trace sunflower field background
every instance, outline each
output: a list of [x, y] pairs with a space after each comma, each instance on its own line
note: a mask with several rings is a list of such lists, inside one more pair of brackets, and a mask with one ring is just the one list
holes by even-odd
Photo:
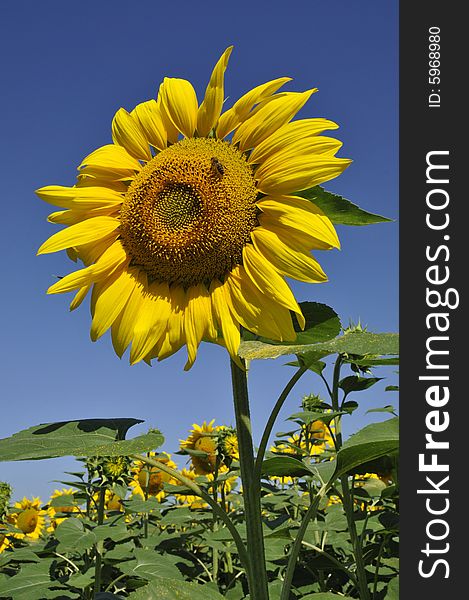
[[[221, 598], [264, 600], [267, 592], [255, 588], [255, 559], [245, 557], [258, 551], [249, 514], [251, 485], [243, 485], [243, 436], [239, 437], [239, 409], [234, 418], [226, 349], [242, 368], [247, 364], [255, 460], [252, 465], [259, 482], [259, 517], [265, 549], [265, 574], [269, 600], [354, 598], [392, 600], [398, 597], [398, 423], [397, 396], [398, 342], [397, 317], [397, 2], [379, 6], [367, 0], [354, 7], [340, 0], [329, 3], [298, 2], [287, 18], [282, 3], [237, 4], [237, 10], [181, 2], [177, 8], [145, 0], [131, 13], [123, 0], [72, 7], [50, 0], [39, 7], [24, 0], [5, 8], [5, 32], [0, 41], [6, 92], [2, 96], [5, 231], [2, 240], [7, 286], [3, 297], [2, 394], [5, 398], [0, 434], [0, 598]], [[313, 254], [321, 262], [315, 279], [287, 280], [305, 319], [291, 322], [286, 307], [255, 324], [245, 312], [235, 337], [213, 299], [215, 331], [207, 326], [195, 345], [174, 331], [151, 348], [146, 337], [135, 340], [129, 361], [115, 358], [109, 338], [90, 345], [88, 302], [69, 315], [70, 298], [43, 294], [51, 284], [65, 292], [70, 268], [60, 254], [36, 258], [37, 249], [55, 230], [46, 221], [48, 210], [32, 193], [58, 197], [49, 185], [75, 186], [75, 168], [97, 148], [113, 143], [135, 153], [135, 136], [129, 147], [128, 111], [158, 94], [158, 85], [166, 76], [189, 79], [202, 102], [212, 67], [232, 47], [221, 111], [261, 83], [285, 77], [285, 94], [318, 88], [295, 119], [330, 119], [341, 127], [330, 134], [342, 143], [337, 164], [349, 157], [354, 161], [337, 180], [302, 185], [302, 200], [284, 200], [302, 210], [301, 202], [317, 204], [337, 231], [341, 249]], [[270, 230], [279, 197], [261, 198], [283, 183], [275, 174], [284, 164], [278, 161], [257, 176], [257, 211], [251, 212], [249, 231], [257, 230], [256, 256], [250, 247], [229, 266], [230, 273], [274, 256], [268, 243], [284, 233], [283, 223]], [[195, 131], [183, 117], [178, 129], [184, 137], [207, 135], [207, 172], [215, 186], [231, 177], [224, 153], [210, 159], [217, 127], [212, 111], [200, 116]], [[236, 272], [230, 289], [257, 282], [252, 271], [243, 281]], [[232, 139], [250, 154], [248, 129]], [[166, 83], [166, 106], [171, 111], [175, 96]], [[166, 360], [151, 367], [144, 363], [159, 353]], [[198, 282], [182, 273], [182, 290]], [[148, 138], [157, 152], [169, 152], [154, 138]], [[213, 295], [224, 276], [214, 272], [219, 282], [206, 289]], [[56, 222], [74, 225], [56, 212]], [[219, 342], [198, 345], [202, 337]], [[120, 115], [111, 130], [109, 117]], [[329, 236], [326, 247], [339, 246]], [[258, 292], [249, 292], [248, 307]], [[154, 160], [155, 150], [142, 160]]]

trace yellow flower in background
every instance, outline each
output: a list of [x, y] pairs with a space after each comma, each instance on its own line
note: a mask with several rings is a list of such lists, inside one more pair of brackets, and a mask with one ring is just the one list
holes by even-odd
[[196, 474], [201, 475], [206, 475], [215, 471], [217, 464], [217, 447], [218, 445], [216, 432], [217, 428], [213, 426], [215, 419], [207, 423], [205, 420], [202, 425], [194, 424], [189, 436], [184, 440], [180, 440], [180, 445], [181, 449], [200, 451], [207, 454], [199, 456], [191, 455], [190, 458], [191, 462]]
[[[144, 499], [150, 496], [154, 496], [158, 501], [162, 501], [166, 495], [164, 489], [164, 483], [178, 484], [177, 480], [172, 477], [165, 472], [161, 471], [158, 467], [153, 467], [142, 461], [135, 461], [132, 469], [133, 477], [129, 484], [132, 489], [132, 494], [138, 494]], [[149, 458], [153, 457], [159, 461], [172, 468], [177, 470], [177, 466], [171, 459], [170, 454], [164, 453], [158, 455], [154, 452], [149, 452]]]
[[11, 540], [10, 540], [8, 535], [3, 533], [2, 534], [2, 529], [5, 529], [4, 528], [0, 523], [0, 554], [4, 552], [7, 548], [11, 546]]
[[71, 488], [64, 488], [60, 490], [56, 490], [51, 494], [47, 511], [49, 518], [50, 524], [47, 529], [49, 533], [53, 532], [58, 525], [62, 522], [72, 513], [76, 516], [77, 512], [80, 515], [81, 511], [77, 504], [70, 505], [69, 503], [64, 501], [64, 505], [50, 505], [51, 501], [57, 498], [66, 498], [74, 502], [74, 495], [78, 491]]
[[35, 540], [39, 538], [44, 528], [46, 511], [41, 509], [41, 502], [39, 498], [35, 497], [31, 500], [24, 497], [21, 501], [14, 504], [16, 511], [8, 515], [7, 520], [20, 531], [11, 534], [11, 536], [20, 539]]
[[[214, 494], [214, 482], [216, 486], [216, 494], [218, 502], [225, 501], [226, 495], [230, 493], [236, 486], [238, 477], [234, 476], [226, 478], [222, 477], [230, 471], [225, 465], [221, 465], [217, 475], [216, 483], [214, 473], [209, 473], [205, 475], [201, 475], [196, 472], [194, 468], [188, 469], [183, 468], [180, 472], [184, 476], [193, 481], [197, 479], [197, 483], [202, 486], [208, 488], [208, 492], [213, 498]], [[180, 505], [184, 506], [188, 506], [192, 509], [203, 508], [207, 508], [208, 504], [203, 499], [198, 496], [190, 494], [175, 494], [175, 497]]]
[[156, 98], [137, 105], [130, 113], [120, 107], [112, 122], [112, 142], [90, 153], [81, 163], [76, 185], [72, 187], [53, 185], [36, 190], [40, 198], [63, 209], [48, 216], [50, 222], [67, 226], [41, 245], [38, 254], [66, 250], [73, 260], [81, 259], [85, 267], [65, 276], [49, 288], [48, 293], [77, 292], [69, 308], [76, 309], [91, 290], [91, 337], [94, 342], [111, 328], [114, 350], [121, 357], [130, 345], [130, 364], [166, 358], [187, 345], [187, 370], [193, 363], [202, 339], [223, 344], [235, 360], [240, 342], [240, 327], [277, 341], [291, 341], [296, 338], [291, 313], [295, 314], [301, 328], [305, 322], [300, 308], [284, 277], [314, 284], [328, 279], [310, 252], [340, 247], [337, 235], [329, 219], [315, 205], [301, 197], [301, 191], [337, 177], [352, 161], [334, 156], [342, 143], [321, 133], [339, 127], [333, 122], [320, 117], [291, 121], [317, 89], [300, 92], [276, 92], [291, 79], [285, 77], [266, 82], [246, 93], [222, 114], [224, 99], [224, 75], [232, 48], [226, 49], [214, 68], [201, 104], [188, 80], [165, 77]]

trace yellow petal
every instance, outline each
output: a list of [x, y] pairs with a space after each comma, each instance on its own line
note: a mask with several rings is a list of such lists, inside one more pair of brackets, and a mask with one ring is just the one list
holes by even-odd
[[210, 294], [212, 302], [213, 311], [217, 322], [222, 332], [224, 344], [232, 358], [240, 368], [243, 368], [242, 363], [238, 355], [238, 351], [241, 340], [239, 326], [234, 317], [229, 307], [229, 293], [226, 282], [223, 284], [217, 280], [213, 280], [210, 289]]
[[73, 225], [75, 224], [96, 216], [117, 216], [119, 212], [120, 206], [114, 207], [106, 207], [87, 211], [79, 210], [66, 210], [54, 212], [48, 215], [47, 220], [52, 223], [66, 225]]
[[259, 179], [257, 187], [262, 193], [269, 194], [281, 195], [303, 190], [321, 184], [338, 176], [350, 165], [352, 161], [348, 159], [339, 158], [326, 154], [315, 156], [303, 156], [293, 157], [284, 163], [277, 164], [276, 168], [271, 168]]
[[112, 136], [114, 143], [126, 149], [129, 154], [135, 158], [147, 161], [151, 159], [151, 155], [148, 142], [137, 120], [122, 107], [116, 113], [112, 122]]
[[292, 119], [302, 107], [313, 93], [317, 91], [317, 88], [300, 93], [285, 93], [273, 98], [263, 106], [259, 107], [247, 120], [243, 122], [233, 135], [233, 143], [238, 144], [241, 151], [253, 148], [264, 140], [273, 133]]
[[82, 162], [79, 167], [81, 171], [85, 166], [100, 169], [109, 169], [117, 173], [121, 172], [123, 174], [128, 171], [139, 171], [142, 165], [134, 158], [121, 146], [110, 144], [99, 148], [88, 155]]
[[282, 306], [297, 313], [299, 319], [302, 319], [302, 312], [291, 290], [283, 278], [271, 265], [252, 245], [248, 244], [243, 248], [243, 264], [246, 271], [249, 276], [258, 289], [264, 294], [272, 298]]
[[[260, 223], [264, 225], [263, 215], [275, 218], [280, 225], [286, 225], [302, 231], [316, 239], [321, 241], [326, 244], [326, 247], [330, 247], [340, 248], [340, 243], [335, 230], [330, 220], [317, 206], [305, 199], [293, 196], [271, 197], [268, 196], [261, 199], [257, 204], [258, 208], [264, 213], [260, 215]], [[314, 244], [311, 249], [315, 247]]]
[[60, 231], [53, 235], [41, 245], [37, 253], [38, 255], [48, 253], [55, 252], [90, 242], [97, 241], [116, 230], [120, 226], [120, 221], [116, 218], [105, 216], [99, 216], [78, 223]]
[[108, 188], [96, 186], [80, 187], [69, 187], [54, 185], [39, 188], [35, 193], [43, 200], [51, 204], [68, 209], [85, 210], [90, 210], [98, 208], [111, 208], [120, 206], [123, 201], [123, 195]]
[[204, 284], [200, 284], [190, 287], [187, 291], [187, 306], [184, 315], [184, 329], [186, 340], [188, 355], [188, 360], [184, 368], [185, 370], [189, 370], [195, 361], [198, 347], [206, 333], [211, 337], [216, 337], [216, 331], [214, 327], [211, 306], [210, 296]]
[[199, 108], [197, 118], [197, 131], [199, 136], [205, 137], [216, 124], [221, 113], [224, 99], [224, 75], [233, 46], [229, 46], [225, 51], [215, 66], [208, 85], [206, 89], [205, 96], [203, 101]]
[[70, 311], [72, 311], [79, 307], [83, 301], [90, 290], [91, 289], [91, 285], [87, 285], [78, 290], [78, 291], [75, 296], [70, 305]]
[[134, 328], [143, 300], [143, 291], [148, 286], [146, 273], [143, 270], [138, 273], [134, 287], [126, 303], [121, 312], [112, 325], [112, 331], [111, 329], [113, 347], [117, 355], [121, 358], [132, 340]]
[[164, 333], [166, 328], [171, 309], [168, 284], [155, 282], [147, 287], [142, 293], [142, 300], [138, 317], [134, 325], [132, 346], [130, 356], [130, 363], [133, 365], [143, 359], [154, 346]]
[[260, 164], [272, 154], [290, 146], [296, 142], [305, 138], [316, 136], [326, 130], [331, 129], [337, 129], [338, 125], [331, 121], [320, 118], [308, 119], [299, 120], [288, 123], [280, 128], [255, 147], [249, 157], [248, 161], [252, 164]]
[[166, 134], [167, 141], [173, 144], [178, 141], [179, 131], [174, 125], [168, 113], [162, 100], [164, 87], [164, 81], [160, 86], [157, 99], [156, 101], [158, 110], [161, 116], [161, 118]]
[[90, 334], [92, 341], [99, 339], [111, 326], [125, 305], [136, 284], [137, 269], [131, 269], [120, 272], [116, 272], [104, 280], [94, 284], [91, 300], [92, 322]]
[[[235, 315], [240, 311], [244, 314], [244, 318], [250, 317], [250, 322], [246, 328], [258, 335], [279, 341], [293, 341], [296, 337], [296, 332], [294, 331], [291, 313], [288, 309], [282, 306], [274, 299], [259, 290], [253, 282], [243, 266], [237, 266], [230, 274], [230, 290], [232, 294], [232, 302]], [[252, 315], [245, 311], [248, 303], [252, 309]]]
[[162, 105], [174, 126], [187, 138], [193, 137], [197, 124], [198, 103], [195, 91], [191, 83], [186, 80], [175, 78], [165, 78], [162, 86], [160, 89]]
[[145, 134], [148, 141], [151, 145], [160, 150], [166, 149], [167, 141], [167, 136], [161, 115], [161, 113], [156, 101], [153, 99], [137, 105], [131, 114], [138, 122], [141, 128]]
[[47, 294], [60, 293], [64, 293], [84, 286], [88, 286], [102, 278], [109, 275], [117, 268], [130, 260], [120, 240], [117, 240], [102, 254], [95, 264], [70, 274], [62, 278], [47, 290]]
[[305, 162], [311, 161], [315, 161], [322, 155], [327, 155], [326, 159], [338, 160], [333, 157], [343, 144], [336, 139], [323, 136], [316, 136], [299, 140], [287, 147], [274, 153], [270, 156], [256, 169], [255, 176], [259, 181], [263, 181], [269, 178], [272, 173], [284, 172], [287, 168], [289, 163], [297, 161], [301, 157], [305, 158]]
[[286, 244], [274, 233], [259, 226], [250, 234], [255, 247], [281, 274], [304, 282], [314, 283], [318, 283], [327, 281], [327, 277], [319, 264], [309, 253], [299, 251]]
[[171, 306], [171, 314], [168, 323], [168, 327], [163, 340], [160, 346], [149, 353], [148, 358], [153, 358], [158, 355], [158, 360], [162, 360], [175, 353], [185, 344], [186, 340], [184, 329], [184, 313], [187, 303], [185, 291], [182, 286], [176, 285], [170, 288]]
[[224, 138], [241, 124], [248, 116], [253, 107], [273, 94], [292, 78], [284, 77], [267, 82], [254, 88], [241, 97], [232, 107], [221, 115], [216, 130], [218, 138]]

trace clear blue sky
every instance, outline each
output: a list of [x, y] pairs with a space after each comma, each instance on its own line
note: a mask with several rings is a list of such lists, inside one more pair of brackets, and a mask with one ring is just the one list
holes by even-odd
[[[1, 128], [3, 292], [1, 296], [1, 381], [2, 403], [0, 438], [41, 422], [97, 417], [134, 417], [146, 420], [134, 433], [144, 432], [148, 426], [160, 428], [166, 436], [165, 450], [174, 451], [192, 423], [215, 418], [218, 424], [233, 424], [227, 354], [219, 347], [204, 345], [192, 370], [185, 374], [183, 352], [151, 368], [143, 364], [132, 367], [115, 356], [108, 335], [93, 345], [89, 339], [89, 306], [69, 314], [69, 295], [45, 296], [54, 276], [72, 270], [65, 253], [36, 257], [36, 249], [55, 229], [45, 219], [51, 208], [34, 196], [33, 190], [48, 184], [73, 185], [78, 162], [90, 151], [110, 141], [110, 125], [114, 112], [122, 106], [130, 110], [139, 102], [153, 97], [164, 75], [191, 79], [201, 97], [213, 65], [227, 45], [235, 44], [226, 78], [226, 94], [234, 100], [256, 84], [282, 76], [294, 77], [288, 88], [296, 92], [315, 86], [319, 89], [301, 113], [302, 117], [327, 117], [341, 124], [336, 136], [344, 142], [341, 155], [355, 161], [342, 176], [325, 186], [370, 210], [397, 219], [398, 199], [398, 28], [397, 1], [300, 0], [294, 3], [249, 1], [208, 3], [107, 0], [76, 2], [19, 0], [2, 4], [1, 46]], [[393, 223], [361, 228], [338, 227], [343, 250], [317, 254], [331, 281], [320, 286], [292, 285], [299, 299], [329, 303], [346, 323], [359, 318], [373, 331], [398, 331], [398, 224]], [[48, 461], [0, 464], [0, 479], [12, 482], [16, 496], [39, 494], [45, 500], [64, 470], [75, 469], [73, 458]], [[293, 371], [281, 360], [252, 363], [250, 382], [255, 435], [259, 436], [269, 409]], [[364, 413], [369, 408], [397, 401], [380, 383], [361, 397], [363, 404], [345, 428], [348, 433], [373, 417]], [[295, 410], [302, 395], [321, 390], [313, 374], [297, 386], [277, 428], [285, 430], [283, 418]], [[393, 370], [383, 370], [376, 373], [389, 375], [388, 384], [396, 382]]]

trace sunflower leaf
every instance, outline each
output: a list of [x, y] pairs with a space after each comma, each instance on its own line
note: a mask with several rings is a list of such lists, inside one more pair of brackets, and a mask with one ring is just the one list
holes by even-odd
[[391, 455], [397, 452], [399, 448], [399, 417], [394, 417], [383, 422], [375, 423], [366, 426], [347, 439], [337, 455], [338, 469], [339, 473], [345, 473], [363, 464], [387, 455]]
[[160, 432], [153, 431], [130, 440], [123, 439], [130, 426], [143, 422], [140, 419], [88, 419], [51, 423], [38, 425], [14, 434], [8, 438], [0, 439], [0, 461], [33, 460], [66, 456], [123, 456], [153, 450], [162, 445], [164, 438]]
[[319, 186], [318, 186], [299, 192], [298, 195], [312, 202], [324, 212], [334, 224], [354, 226], [361, 226], [392, 221], [392, 219], [365, 211], [350, 201], [336, 194], [327, 191]]
[[376, 356], [399, 355], [399, 335], [395, 333], [348, 332], [329, 341], [299, 345], [292, 345], [267, 343], [259, 340], [253, 341], [242, 341], [238, 352], [241, 357], [247, 359], [259, 359], [276, 358], [283, 355], [293, 354], [302, 355], [312, 351], [321, 352], [325, 355], [340, 353], [352, 354], [361, 356], [369, 354]]

